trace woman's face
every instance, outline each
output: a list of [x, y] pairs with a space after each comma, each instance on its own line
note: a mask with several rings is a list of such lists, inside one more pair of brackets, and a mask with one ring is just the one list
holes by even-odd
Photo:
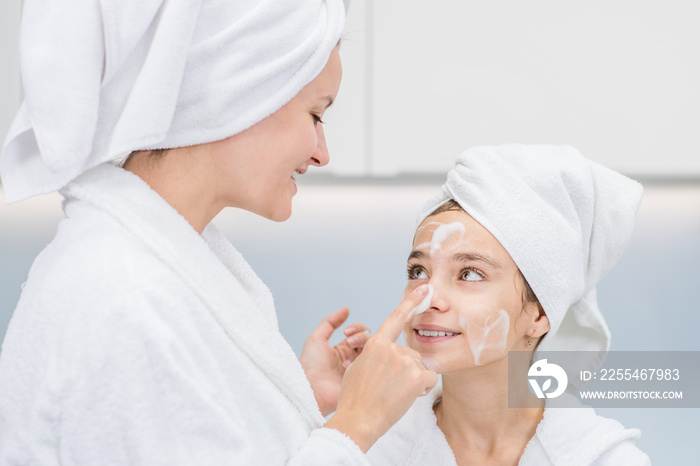
[[342, 69], [337, 47], [332, 52], [328, 61], [321, 73], [284, 106], [274, 113], [248, 129], [224, 140], [210, 144], [215, 168], [216, 197], [226, 206], [239, 207], [275, 221], [285, 221], [291, 214], [291, 202], [298, 189], [293, 177], [306, 172], [310, 165], [321, 167], [330, 161], [321, 119], [326, 110], [335, 99], [340, 85]]
[[514, 261], [493, 235], [464, 211], [447, 211], [427, 218], [418, 228], [408, 263], [408, 279], [405, 295], [421, 284], [431, 284], [434, 290], [428, 310], [411, 318], [405, 328], [406, 344], [420, 353], [427, 368], [443, 374], [490, 363], [504, 357], [510, 349], [527, 349], [527, 333], [532, 331], [532, 319], [538, 315], [538, 304], [528, 304], [523, 308], [523, 284]]

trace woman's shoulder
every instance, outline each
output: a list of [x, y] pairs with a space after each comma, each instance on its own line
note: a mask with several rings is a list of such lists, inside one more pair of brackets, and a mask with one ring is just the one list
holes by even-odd
[[[78, 341], [84, 344], [119, 331], [125, 327], [140, 327], [136, 324], [147, 318], [155, 319], [158, 309], [165, 308], [172, 314], [177, 307], [176, 297], [181, 298], [184, 288], [168, 267], [116, 222], [94, 210], [89, 215], [77, 215], [64, 218], [60, 223], [56, 236], [33, 262], [10, 325], [17, 332], [28, 332], [59, 344]], [[153, 306], [153, 302], [162, 302], [168, 306]], [[92, 210], [88, 205], [84, 210]]]
[[139, 245], [125, 235], [120, 235], [117, 229], [106, 234], [90, 235], [81, 238], [73, 233], [66, 235], [59, 231], [58, 235], [40, 254], [33, 263], [23, 288], [16, 313], [31, 310], [37, 318], [64, 319], [69, 317], [94, 318], [115, 309], [125, 309], [134, 305], [133, 300], [137, 294], [146, 295], [155, 293], [160, 289], [152, 284], [172, 282], [171, 273], [151, 254], [140, 250]]
[[419, 465], [423, 466], [436, 465], [456, 465], [456, 461], [444, 435], [438, 426], [433, 409], [434, 405], [441, 396], [441, 387], [436, 387], [432, 392], [418, 399], [406, 413], [384, 436], [380, 438], [368, 452], [367, 457], [372, 465], [401, 466]]
[[546, 407], [543, 418], [538, 426], [534, 436], [525, 449], [520, 462], [520, 466], [549, 464], [554, 465], [580, 466], [645, 465], [650, 464], [649, 457], [633, 444], [641, 435], [640, 430], [625, 428], [619, 421], [598, 415], [593, 408], [580, 404], [575, 408], [564, 408]]

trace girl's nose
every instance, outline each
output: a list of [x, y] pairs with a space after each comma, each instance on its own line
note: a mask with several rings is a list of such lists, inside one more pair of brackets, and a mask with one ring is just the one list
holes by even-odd
[[320, 167], [324, 166], [328, 164], [330, 159], [324, 132], [323, 124], [319, 123], [316, 125], [317, 137], [317, 149], [311, 158], [311, 164], [315, 166]]
[[450, 309], [449, 302], [443, 293], [441, 292], [440, 287], [433, 283], [434, 290], [430, 306], [426, 312], [446, 312]]

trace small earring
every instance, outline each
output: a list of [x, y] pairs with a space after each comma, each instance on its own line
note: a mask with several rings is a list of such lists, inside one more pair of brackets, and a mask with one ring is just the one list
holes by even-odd
[[532, 346], [532, 340], [529, 340], [528, 342], [528, 346]]

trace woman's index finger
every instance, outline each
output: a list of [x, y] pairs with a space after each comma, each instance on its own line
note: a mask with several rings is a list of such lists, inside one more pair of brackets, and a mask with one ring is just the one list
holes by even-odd
[[382, 324], [375, 335], [382, 335], [394, 342], [397, 341], [403, 330], [406, 323], [416, 314], [422, 313], [429, 308], [433, 293], [433, 288], [431, 284], [425, 285], [425, 284], [418, 287], [407, 297], [401, 303], [387, 318]]

